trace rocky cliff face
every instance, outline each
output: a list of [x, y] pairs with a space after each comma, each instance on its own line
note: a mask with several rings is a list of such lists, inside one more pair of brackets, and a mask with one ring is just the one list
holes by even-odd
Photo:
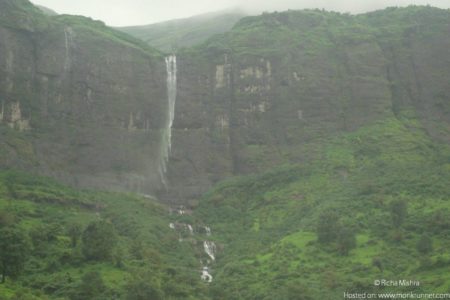
[[[27, 1], [2, 1], [0, 9], [2, 13], [0, 27], [0, 123], [1, 129], [0, 148], [1, 152], [0, 163], [2, 167], [23, 168], [52, 176], [77, 186], [122, 189], [145, 192], [159, 185], [159, 176], [154, 171], [157, 165], [162, 119], [166, 106], [165, 67], [163, 57], [117, 35], [102, 24], [88, 19], [75, 17], [47, 17], [34, 10]], [[8, 17], [12, 14], [21, 18]]]
[[[228, 33], [214, 37], [205, 44], [178, 52], [177, 96], [168, 171], [169, 191], [160, 193], [161, 198], [174, 201], [194, 199], [216, 182], [229, 176], [258, 172], [281, 164], [298, 163], [316, 157], [316, 149], [322, 140], [394, 116], [418, 121], [428, 133], [439, 141], [448, 141], [450, 137], [450, 64], [449, 11], [422, 7], [411, 7], [404, 9], [393, 9], [357, 16], [344, 15], [319, 11], [294, 11], [244, 18]], [[63, 16], [47, 17], [34, 10], [27, 1], [2, 1], [0, 31], [0, 133], [0, 166], [26, 168], [61, 179], [74, 185], [148, 192], [161, 191], [161, 178], [157, 171], [160, 158], [161, 130], [167, 115], [166, 71], [163, 57], [130, 37], [87, 19]]]
[[215, 182], [227, 176], [258, 172], [276, 165], [304, 161], [313, 158], [317, 153], [309, 151], [309, 145], [320, 143], [322, 139], [353, 130], [394, 115], [400, 118], [410, 118], [422, 123], [424, 130], [440, 141], [450, 141], [450, 87], [449, 83], [450, 63], [449, 11], [419, 7], [411, 7], [406, 9], [393, 9], [354, 17], [316, 11], [289, 12], [245, 18], [228, 34], [214, 38], [204, 45], [193, 50], [187, 50], [179, 54], [179, 87], [175, 123], [174, 146], [169, 171], [172, 187], [173, 197], [195, 197]]

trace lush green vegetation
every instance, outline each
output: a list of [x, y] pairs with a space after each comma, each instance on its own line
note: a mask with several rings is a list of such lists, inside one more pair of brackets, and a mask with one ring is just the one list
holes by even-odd
[[34, 27], [38, 28], [42, 28], [48, 25], [48, 23], [39, 9], [31, 4], [28, 0], [18, 0], [16, 1], [2, 1], [0, 4], [1, 11], [0, 14], [0, 25], [7, 27], [23, 29], [30, 29]]
[[106, 26], [102, 21], [97, 21], [87, 17], [67, 15], [50, 15], [43, 13], [40, 9], [36, 7], [27, 0], [13, 1], [8, 0], [0, 4], [0, 8], [7, 13], [0, 15], [0, 25], [14, 29], [23, 29], [31, 31], [60, 31], [62, 26], [70, 26], [98, 38], [100, 36], [106, 39], [112, 40], [117, 43], [136, 48], [144, 51], [156, 56], [160, 56], [161, 52], [151, 47], [145, 42], [125, 33]]
[[298, 51], [304, 51], [309, 55], [313, 56], [321, 50], [339, 45], [358, 44], [376, 39], [399, 38], [406, 32], [416, 31], [425, 36], [437, 28], [439, 24], [446, 24], [449, 16], [448, 11], [430, 7], [416, 6], [411, 6], [406, 9], [394, 8], [353, 16], [335, 12], [327, 12], [319, 9], [309, 10], [293, 10], [277, 13], [265, 13], [260, 16], [251, 16], [243, 18], [235, 25], [231, 31], [212, 37], [201, 46], [228, 52], [232, 49], [235, 54], [254, 55], [266, 57], [288, 53], [294, 49]]
[[200, 267], [195, 255], [195, 248], [188, 243], [178, 243], [178, 236], [168, 225], [170, 221], [168, 209], [147, 198], [135, 195], [73, 190], [49, 179], [12, 171], [2, 171], [0, 175], [0, 273], [6, 275], [1, 277], [7, 282], [0, 284], [0, 299], [191, 299], [191, 295], [196, 295], [194, 299], [201, 299], [206, 285], [199, 280]]
[[180, 48], [192, 46], [203, 42], [212, 36], [228, 31], [245, 15], [239, 11], [222, 11], [218, 12], [195, 16], [186, 19], [174, 20], [148, 25], [116, 28], [144, 41], [150, 45], [162, 51], [169, 52], [175, 51]]
[[[208, 285], [198, 280], [198, 251], [189, 243], [179, 243], [177, 234], [167, 226], [171, 220], [164, 207], [146, 198], [133, 195], [73, 190], [47, 179], [10, 171], [2, 172], [0, 178], [0, 233], [3, 237], [14, 231], [16, 244], [20, 248], [8, 262], [12, 267], [0, 289], [0, 294], [7, 299], [85, 299], [333, 299], [345, 292], [390, 290], [375, 288], [372, 283], [375, 278], [420, 280], [421, 287], [413, 287], [415, 292], [446, 292], [450, 282], [450, 275], [446, 271], [450, 262], [450, 210], [448, 203], [450, 196], [450, 146], [431, 141], [416, 118], [392, 117], [362, 128], [309, 146], [319, 154], [317, 159], [304, 164], [281, 167], [259, 175], [233, 178], [219, 184], [204, 197], [193, 216], [178, 217], [180, 222], [189, 222], [198, 228], [207, 224], [213, 229], [212, 239], [218, 243], [217, 261], [213, 266], [214, 282]], [[0, 258], [10, 253], [0, 242]], [[407, 292], [413, 288], [400, 288]]]
[[197, 210], [199, 219], [211, 225], [223, 250], [218, 256], [215, 278], [211, 291], [214, 299], [338, 299], [344, 292], [357, 291], [369, 292], [375, 290], [373, 280], [381, 278], [420, 280], [421, 286], [414, 291], [446, 292], [450, 283], [450, 275], [446, 271], [450, 262], [449, 240], [450, 230], [450, 149], [448, 145], [437, 144], [429, 139], [421, 126], [414, 118], [388, 118], [349, 134], [345, 134], [313, 145], [321, 158], [305, 164], [280, 168], [264, 174], [233, 179], [221, 184], [206, 195]]
[[[398, 111], [387, 110], [383, 118], [352, 130], [322, 134], [317, 130], [308, 132], [315, 139], [305, 139], [296, 149], [309, 152], [303, 163], [283, 165], [260, 174], [232, 178], [217, 185], [198, 202], [194, 215], [169, 216], [167, 207], [140, 195], [77, 190], [48, 179], [10, 170], [0, 171], [0, 276], [0, 299], [130, 299], [339, 299], [346, 292], [391, 290], [373, 287], [374, 279], [419, 280], [421, 287], [391, 288], [395, 291], [447, 292], [450, 285], [450, 238], [450, 147], [429, 135], [426, 127], [405, 104]], [[392, 9], [356, 17], [314, 10], [269, 14], [244, 19], [229, 33], [214, 37], [198, 48], [185, 50], [187, 54], [201, 56], [200, 48], [207, 47], [213, 60], [218, 53], [230, 51], [257, 59], [282, 57], [286, 65], [291, 63], [289, 53], [300, 49], [309, 57], [321, 52], [324, 57], [341, 44], [349, 45], [369, 41], [382, 44], [414, 30], [425, 37], [435, 24], [448, 23], [448, 11], [412, 7], [405, 10]], [[2, 25], [25, 29], [30, 27], [61, 32], [61, 25], [77, 28], [84, 34], [107, 39], [153, 52], [142, 42], [106, 27], [103, 23], [80, 17], [63, 16], [47, 17], [36, 11], [25, 1], [17, 1], [17, 13], [10, 18], [2, 18]], [[201, 237], [182, 236], [167, 225], [174, 221], [193, 224], [194, 228], [211, 227], [218, 251], [216, 261], [210, 269], [215, 281], [208, 285], [200, 280]], [[1, 135], [20, 158], [34, 162], [33, 149], [25, 134], [0, 126]], [[271, 160], [264, 144], [248, 145], [249, 157], [258, 165], [260, 159]], [[299, 129], [309, 128], [296, 118], [296, 127], [286, 128], [286, 139], [296, 141]], [[448, 107], [447, 94], [438, 94], [443, 110]], [[429, 25], [417, 26], [410, 21], [416, 20]], [[311, 75], [311, 85], [321, 78]], [[377, 74], [370, 80], [385, 80]], [[442, 121], [444, 131], [448, 134], [448, 125]], [[281, 92], [276, 100], [283, 101]], [[397, 99], [390, 99], [394, 107]]]
[[53, 20], [58, 21], [59, 25], [63, 24], [85, 32], [89, 32], [93, 36], [97, 38], [100, 36], [104, 38], [112, 40], [117, 43], [143, 50], [152, 54], [156, 56], [161, 56], [161, 52], [151, 47], [143, 41], [123, 32], [119, 31], [107, 26], [101, 21], [96, 21], [86, 17], [81, 16], [63, 15], [49, 17]]

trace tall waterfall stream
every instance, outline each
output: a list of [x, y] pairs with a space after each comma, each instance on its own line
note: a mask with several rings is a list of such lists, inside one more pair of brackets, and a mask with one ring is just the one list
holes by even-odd
[[[160, 148], [159, 165], [158, 170], [161, 182], [167, 190], [168, 185], [166, 175], [168, 162], [171, 149], [172, 127], [175, 114], [175, 107], [177, 92], [177, 60], [175, 55], [171, 55], [165, 58], [167, 74], [167, 97], [168, 104], [167, 109], [167, 113], [164, 125], [162, 129], [162, 136]], [[196, 227], [195, 229], [191, 224], [177, 223], [170, 223], [169, 227], [178, 232], [180, 243], [185, 241], [184, 235], [196, 240], [199, 234], [203, 234], [205, 237], [201, 245], [205, 256], [200, 259], [201, 276], [199, 277], [206, 282], [212, 282], [213, 278], [210, 272], [209, 266], [216, 260], [216, 244], [212, 241], [209, 240], [211, 233], [210, 227], [204, 226], [200, 228]], [[186, 214], [186, 210], [181, 206], [175, 209], [171, 208], [171, 213], [173, 212], [181, 216]], [[200, 247], [200, 243], [194, 244]]]
[[171, 55], [167, 57], [166, 56], [165, 60], [167, 75], [167, 114], [165, 120], [164, 126], [162, 129], [162, 135], [160, 147], [159, 164], [158, 170], [161, 182], [167, 190], [167, 177], [166, 179], [167, 165], [171, 149], [172, 129], [173, 122], [175, 114], [175, 107], [177, 92], [177, 60], [175, 55]]

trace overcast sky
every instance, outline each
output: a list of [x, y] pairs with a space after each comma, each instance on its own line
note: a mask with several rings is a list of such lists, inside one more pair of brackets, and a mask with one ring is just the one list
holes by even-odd
[[109, 25], [114, 26], [140, 25], [154, 23], [166, 20], [189, 17], [193, 15], [230, 8], [240, 7], [252, 14], [260, 13], [264, 11], [280, 11], [290, 9], [313, 8], [324, 8], [330, 10], [355, 13], [383, 8], [389, 6], [405, 6], [410, 4], [423, 5], [429, 4], [433, 6], [444, 8], [450, 8], [450, 0], [31, 0], [33, 3], [42, 5], [52, 9], [61, 14], [75, 14], [88, 16], [94, 19], [102, 20]]

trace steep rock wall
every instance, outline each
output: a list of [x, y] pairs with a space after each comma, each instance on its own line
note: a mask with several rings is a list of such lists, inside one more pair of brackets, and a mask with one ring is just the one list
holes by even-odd
[[164, 188], [158, 170], [161, 160], [161, 144], [168, 108], [166, 79], [167, 74], [163, 56], [130, 37], [110, 29], [99, 23], [85, 18], [62, 16], [49, 17], [43, 15], [26, 1], [2, 0], [0, 7], [0, 166], [25, 169], [52, 176], [76, 186], [116, 189], [158, 194], [164, 200], [176, 202], [196, 199], [216, 182], [230, 176], [256, 173], [281, 164], [302, 163], [318, 156], [321, 141], [389, 117], [410, 119], [441, 143], [450, 141], [450, 72], [448, 11], [422, 7], [394, 9], [358, 16], [353, 16], [317, 11], [292, 11], [245, 18], [229, 33], [213, 37], [205, 44], [177, 52], [177, 95], [167, 176], [168, 190]]
[[290, 12], [243, 19], [229, 34], [217, 37], [200, 47], [179, 53], [179, 81], [172, 157], [169, 165], [170, 199], [195, 198], [216, 182], [231, 175], [239, 175], [258, 172], [277, 165], [304, 162], [319, 154], [309, 145], [320, 144], [321, 139], [329, 138], [393, 116], [418, 120], [429, 134], [441, 142], [450, 141], [450, 90], [449, 81], [450, 71], [448, 11], [420, 7], [403, 9], [395, 9], [354, 17], [317, 11]]
[[[2, 167], [24, 168], [57, 178], [76, 186], [149, 192], [160, 185], [160, 179], [157, 173], [158, 153], [164, 114], [167, 108], [165, 78], [165, 67], [163, 57], [113, 35], [103, 25], [84, 18], [57, 17], [51, 18], [28, 12], [24, 20], [18, 19], [0, 25], [0, 149], [2, 153], [0, 163]], [[2, 5], [9, 4], [10, 13], [21, 14], [20, 8], [7, 1]], [[30, 10], [29, 3], [23, 2], [24, 6]]]

